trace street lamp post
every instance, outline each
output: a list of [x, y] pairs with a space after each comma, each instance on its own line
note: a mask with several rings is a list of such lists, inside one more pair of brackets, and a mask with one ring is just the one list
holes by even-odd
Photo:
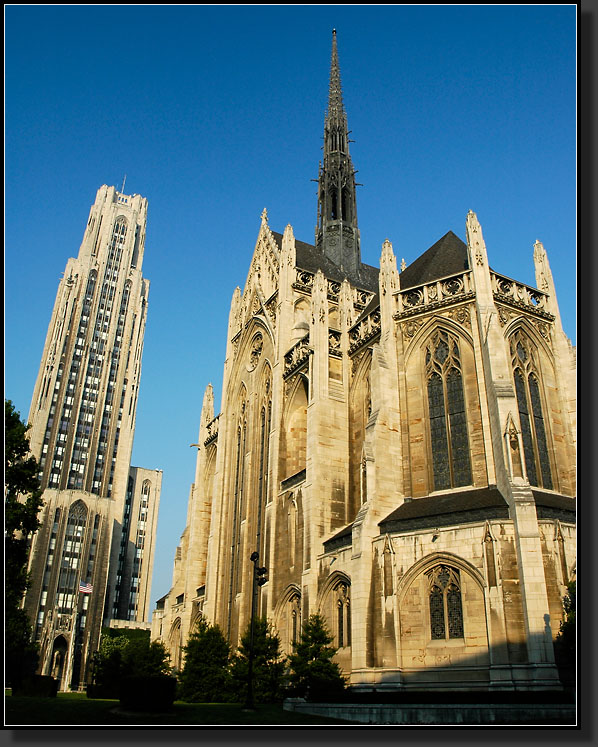
[[267, 569], [264, 567], [258, 567], [257, 562], [259, 558], [259, 553], [255, 551], [249, 556], [253, 564], [252, 598], [251, 607], [250, 638], [248, 668], [247, 697], [245, 707], [246, 710], [254, 710], [253, 679], [254, 639], [255, 616], [257, 605], [257, 589], [266, 582]]

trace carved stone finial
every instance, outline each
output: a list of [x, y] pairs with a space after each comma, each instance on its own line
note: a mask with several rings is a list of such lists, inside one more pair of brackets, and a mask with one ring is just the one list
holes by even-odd
[[265, 206], [261, 214], [261, 219], [263, 223], [267, 223], [268, 219], [267, 208], [266, 210]]
[[401, 268], [401, 272], [405, 270], [407, 266], [406, 262], [404, 258], [402, 258], [400, 268]]

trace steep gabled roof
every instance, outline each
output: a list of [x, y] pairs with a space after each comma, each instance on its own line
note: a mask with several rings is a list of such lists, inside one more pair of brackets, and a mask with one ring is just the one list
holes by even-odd
[[400, 273], [400, 286], [402, 290], [408, 288], [416, 286], [469, 269], [468, 253], [466, 244], [450, 230], [445, 235]]
[[[355, 287], [365, 290], [378, 292], [378, 283], [379, 269], [362, 263], [357, 273], [347, 272], [340, 268], [314, 246], [295, 239], [296, 257], [296, 267], [314, 273], [320, 269], [326, 278], [341, 283], [346, 277]], [[279, 247], [282, 247], [282, 234], [271, 231]]]

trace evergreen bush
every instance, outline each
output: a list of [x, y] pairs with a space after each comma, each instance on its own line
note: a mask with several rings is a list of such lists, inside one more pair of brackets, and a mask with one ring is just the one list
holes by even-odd
[[[286, 659], [282, 657], [280, 639], [272, 630], [265, 618], [257, 618], [254, 622], [253, 647], [253, 698], [255, 703], [274, 703], [281, 702], [285, 696], [284, 684], [286, 665]], [[251, 622], [242, 637], [237, 655], [232, 658], [230, 669], [233, 681], [239, 700], [244, 701], [247, 696], [251, 631]]]
[[339, 666], [333, 659], [337, 649], [330, 645], [334, 638], [327, 629], [324, 618], [318, 614], [310, 615], [308, 620], [303, 627], [300, 639], [294, 646], [294, 653], [289, 657], [290, 673], [290, 683], [289, 694], [293, 697], [302, 697], [312, 701], [334, 701], [342, 698], [345, 691], [346, 683]]
[[200, 618], [194, 631], [190, 633], [187, 644], [184, 648], [185, 658], [184, 665], [179, 678], [179, 698], [187, 702], [234, 702], [239, 700], [239, 695], [234, 693], [231, 675], [229, 670], [230, 654], [230, 647], [220, 628], [216, 625], [211, 625], [202, 618]]

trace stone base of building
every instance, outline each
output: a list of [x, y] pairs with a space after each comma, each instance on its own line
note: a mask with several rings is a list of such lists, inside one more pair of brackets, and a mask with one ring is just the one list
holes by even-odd
[[485, 668], [466, 667], [408, 669], [369, 668], [362, 670], [353, 670], [350, 679], [352, 692], [374, 692], [453, 691], [469, 692], [476, 691], [556, 691], [563, 690], [556, 666], [549, 664], [526, 665], [502, 665]]
[[339, 719], [370, 725], [477, 725], [491, 724], [514, 725], [547, 725], [576, 726], [576, 713], [574, 705], [566, 704], [471, 704], [467, 703], [394, 705], [390, 704], [362, 704], [312, 703], [306, 702], [302, 699], [286, 699], [283, 705], [284, 710], [310, 715]]

